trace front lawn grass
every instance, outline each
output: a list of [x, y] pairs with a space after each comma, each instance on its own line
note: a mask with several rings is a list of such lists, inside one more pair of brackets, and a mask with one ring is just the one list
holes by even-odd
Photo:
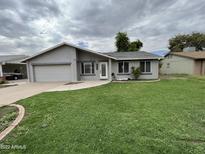
[[62, 153], [103, 154], [108, 154], [112, 153], [116, 154], [141, 153], [147, 154], [160, 153], [168, 154], [167, 153], [205, 153], [205, 80], [194, 78], [186, 78], [188, 79], [163, 80], [159, 82], [149, 83], [139, 83], [135, 82], [121, 83], [115, 83], [93, 88], [74, 91], [45, 93], [20, 101], [19, 103], [25, 106], [26, 110], [26, 116], [23, 121], [2, 143], [7, 145], [26, 145], [26, 150], [2, 150], [1, 153], [8, 153], [12, 152], [17, 153]]

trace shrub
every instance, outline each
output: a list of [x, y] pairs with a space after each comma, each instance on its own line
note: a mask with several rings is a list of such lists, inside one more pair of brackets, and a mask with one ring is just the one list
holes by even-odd
[[7, 83], [6, 79], [4, 77], [0, 77], [0, 84], [4, 84]]
[[138, 68], [132, 67], [132, 73], [135, 79], [138, 79], [141, 73], [139, 66]]

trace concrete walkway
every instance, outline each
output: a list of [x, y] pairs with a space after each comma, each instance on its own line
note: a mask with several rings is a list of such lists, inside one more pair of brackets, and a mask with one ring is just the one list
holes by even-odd
[[[20, 82], [20, 84], [17, 83], [18, 85], [4, 88], [0, 88], [0, 107], [14, 103], [17, 101], [21, 100], [43, 92], [65, 91], [70, 90], [74, 90], [88, 88], [98, 86], [109, 83], [111, 81], [82, 81], [84, 82], [68, 83], [59, 82], [55, 83], [34, 83]], [[16, 83], [12, 83], [15, 85]]]
[[[59, 86], [65, 84], [63, 83], [29, 83], [25, 82], [18, 85], [9, 87], [4, 88], [0, 88], [0, 107], [2, 106], [11, 104], [22, 99], [24, 99], [32, 96], [43, 92], [49, 89], [52, 89]], [[15, 85], [15, 83], [13, 84]]]
[[98, 86], [106, 84], [107, 84], [111, 81], [105, 80], [107, 81], [87, 81], [83, 82], [85, 81], [82, 82], [70, 83], [59, 86], [52, 89], [47, 90], [47, 92], [61, 91], [74, 90], [89, 88]]

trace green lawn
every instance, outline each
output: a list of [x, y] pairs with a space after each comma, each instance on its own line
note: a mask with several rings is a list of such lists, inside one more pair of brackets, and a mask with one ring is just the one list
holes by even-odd
[[38, 154], [45, 153], [69, 153], [98, 154], [105, 153], [103, 154], [142, 153], [146, 154], [161, 153], [201, 153], [205, 153], [205, 79], [190, 78], [188, 79], [164, 80], [159, 82], [151, 83], [139, 83], [135, 82], [121, 83], [113, 83], [106, 85], [89, 89], [74, 91], [45, 93], [20, 101], [26, 108], [26, 116], [23, 121], [2, 143], [12, 145], [26, 145], [26, 150], [4, 150], [0, 153], [34, 153]]

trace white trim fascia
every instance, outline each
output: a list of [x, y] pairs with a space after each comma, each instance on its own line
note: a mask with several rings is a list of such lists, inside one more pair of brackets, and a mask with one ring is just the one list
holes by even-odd
[[115, 60], [117, 60], [117, 61], [130, 60], [160, 60], [164, 58], [120, 58]]
[[40, 52], [29, 57], [22, 60], [22, 62], [26, 62], [26, 61], [34, 58], [40, 55], [48, 52], [52, 50], [61, 46], [65, 45], [78, 49], [89, 52], [95, 54], [109, 58], [116, 59], [116, 58], [102, 54], [102, 53], [97, 52], [87, 49], [82, 48], [72, 44], [65, 42], [61, 42], [63, 43], [60, 43], [54, 46], [41, 51], [42, 52]]
[[70, 43], [64, 42], [64, 44], [78, 49], [86, 51], [91, 53], [96, 54], [109, 58], [115, 59], [117, 59], [111, 56], [106, 55], [102, 53], [96, 52], [89, 49], [86, 49], [82, 48]]

